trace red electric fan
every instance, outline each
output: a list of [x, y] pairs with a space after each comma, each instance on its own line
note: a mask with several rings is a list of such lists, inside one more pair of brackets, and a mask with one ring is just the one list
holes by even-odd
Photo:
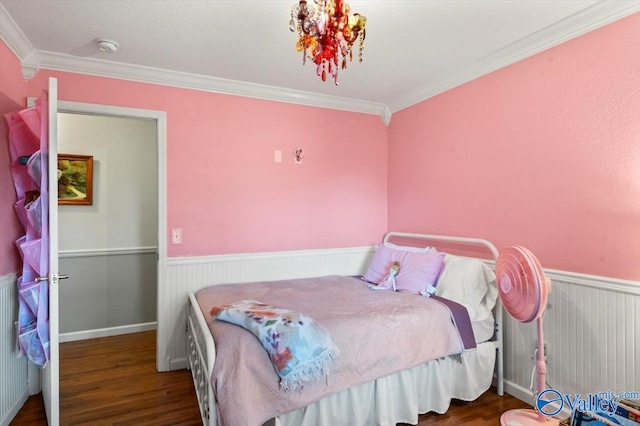
[[[496, 274], [500, 298], [506, 311], [516, 320], [526, 323], [537, 320], [538, 342], [536, 361], [537, 383], [537, 395], [545, 390], [546, 380], [546, 364], [545, 360], [542, 316], [547, 300], [547, 295], [551, 290], [551, 282], [543, 273], [542, 268], [534, 255], [528, 250], [519, 246], [509, 246], [500, 252], [496, 267]], [[558, 425], [558, 420], [532, 409], [517, 409], [508, 411], [502, 414], [500, 421], [502, 426], [513, 425]]]

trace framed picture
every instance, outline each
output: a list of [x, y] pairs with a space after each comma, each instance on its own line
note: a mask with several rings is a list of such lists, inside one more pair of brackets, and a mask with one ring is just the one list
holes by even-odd
[[58, 154], [58, 169], [57, 173], [58, 181], [58, 204], [63, 205], [92, 205], [93, 163], [93, 157], [82, 155]]

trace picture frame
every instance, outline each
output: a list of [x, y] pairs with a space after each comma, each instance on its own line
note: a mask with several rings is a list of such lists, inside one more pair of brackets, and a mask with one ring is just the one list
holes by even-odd
[[58, 168], [57, 172], [58, 184], [58, 205], [92, 205], [93, 173], [93, 156], [69, 154], [58, 154]]

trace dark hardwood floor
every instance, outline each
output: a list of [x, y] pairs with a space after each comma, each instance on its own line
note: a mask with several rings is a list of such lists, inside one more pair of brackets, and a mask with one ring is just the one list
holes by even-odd
[[[66, 343], [60, 345], [61, 366], [60, 371], [60, 420], [62, 426], [79, 425], [201, 425], [200, 418], [190, 373], [186, 370], [158, 374], [155, 369], [155, 331]], [[491, 389], [474, 402], [453, 401], [449, 410], [445, 415], [431, 414], [420, 415], [419, 426], [442, 425], [498, 425], [501, 412], [513, 408], [527, 408], [526, 404], [508, 395], [499, 398], [495, 393], [495, 389]], [[30, 397], [11, 425], [47, 425], [41, 394]]]
[[[60, 345], [60, 425], [200, 425], [201, 421], [190, 372], [186, 370], [163, 373], [156, 373], [155, 361], [156, 336], [154, 331], [65, 343]], [[11, 425], [47, 425], [41, 395], [36, 395], [29, 399]]]

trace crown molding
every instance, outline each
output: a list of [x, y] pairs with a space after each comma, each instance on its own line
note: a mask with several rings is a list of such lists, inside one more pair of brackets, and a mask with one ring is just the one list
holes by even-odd
[[381, 115], [384, 109], [385, 104], [333, 96], [252, 83], [188, 73], [90, 58], [85, 58], [45, 51], [37, 50], [23, 60], [23, 67], [32, 67], [119, 79], [233, 95], [275, 101], [377, 115]]
[[0, 39], [4, 42], [20, 61], [34, 52], [34, 48], [24, 34], [2, 4], [0, 2]]
[[25, 64], [25, 62], [21, 63], [21, 69], [23, 76], [24, 80], [29, 80], [34, 77], [37, 72], [38, 72], [40, 68], [36, 65], [31, 65]]
[[396, 112], [406, 108], [470, 81], [524, 59], [634, 13], [640, 11], [640, 0], [604, 0], [596, 4], [490, 54], [456, 72], [435, 79], [419, 88], [397, 98], [388, 103], [391, 112]]
[[526, 58], [636, 12], [640, 11], [640, 0], [603, 0], [598, 3], [484, 57], [458, 71], [433, 80], [415, 90], [396, 98], [387, 104], [353, 99], [219, 78], [89, 58], [84, 58], [44, 51], [36, 51], [4, 7], [0, 3], [0, 37], [20, 60], [24, 79], [30, 79], [41, 69], [46, 69], [119, 79], [268, 100], [368, 114], [379, 115], [387, 127], [394, 113], [465, 83]]
[[388, 127], [390, 123], [392, 117], [392, 113], [389, 107], [385, 104], [383, 108], [382, 115], [382, 119], [384, 124]]
[[382, 103], [366, 101], [258, 84], [161, 69], [114, 62], [91, 58], [85, 58], [45, 51], [35, 50], [22, 31], [0, 2], [0, 37], [21, 62], [23, 77], [28, 81], [41, 69], [46, 69], [155, 84], [275, 101], [382, 116], [386, 106]]

